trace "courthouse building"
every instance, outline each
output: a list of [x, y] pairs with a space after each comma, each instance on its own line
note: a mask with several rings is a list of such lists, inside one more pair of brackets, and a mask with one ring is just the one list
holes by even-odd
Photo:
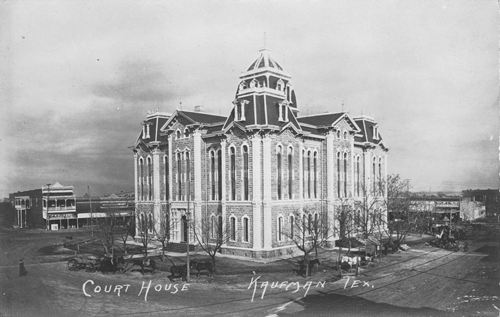
[[327, 215], [328, 221], [335, 223], [340, 207], [344, 204], [362, 200], [364, 196], [382, 200], [386, 193], [385, 182], [387, 175], [387, 149], [383, 142], [377, 122], [368, 116], [352, 116], [346, 112], [335, 112], [304, 116], [300, 116], [300, 107], [290, 76], [267, 50], [261, 50], [258, 57], [239, 78], [232, 108], [227, 117], [198, 111], [177, 110], [172, 115], [158, 112], [148, 114], [142, 124], [142, 129], [134, 148], [135, 199], [137, 221], [150, 224], [150, 233], [157, 229], [162, 215], [169, 214], [174, 224], [170, 231], [171, 241], [195, 243], [193, 228], [199, 228], [202, 221], [210, 224], [210, 236], [215, 239], [219, 222], [230, 237], [224, 244], [222, 252], [251, 257], [274, 257], [284, 253], [294, 245], [285, 233], [293, 225], [297, 211], [315, 215]]

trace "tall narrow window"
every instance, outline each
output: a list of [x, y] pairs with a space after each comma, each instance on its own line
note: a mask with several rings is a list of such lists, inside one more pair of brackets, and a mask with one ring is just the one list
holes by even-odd
[[340, 169], [340, 152], [337, 152], [337, 195], [340, 199], [341, 193], [341, 186]]
[[382, 188], [382, 174], [381, 170], [382, 160], [383, 159], [379, 158], [378, 166], [378, 170], [379, 190], [379, 196], [382, 196], [383, 191]]
[[293, 215], [291, 215], [290, 218], [290, 232], [289, 234], [291, 239], [295, 238], [294, 237], [294, 232], [295, 220]]
[[244, 242], [248, 242], [249, 240], [249, 219], [248, 217], [244, 217], [243, 220], [243, 240]]
[[277, 233], [277, 239], [278, 241], [282, 241], [282, 237], [283, 231], [282, 233], [283, 227], [283, 217], [279, 216], [277, 226], [278, 224]]
[[317, 198], [317, 152], [314, 152], [313, 165], [314, 180], [313, 184], [314, 188], [314, 198]]
[[236, 239], [236, 219], [235, 217], [231, 217], [230, 220], [230, 230], [231, 240], [235, 241]]
[[312, 232], [313, 227], [311, 226], [313, 225], [312, 220], [312, 216], [310, 213], [308, 216], [308, 231], [310, 235]]
[[277, 191], [278, 199], [282, 199], [282, 147], [278, 145], [276, 157], [277, 161]]
[[217, 196], [218, 194], [218, 199], [221, 200], [222, 198], [222, 156], [222, 152], [223, 151], [219, 150], [217, 152], [217, 185], [218, 191]]
[[373, 157], [372, 164], [372, 179], [373, 187], [372, 185], [373, 190], [373, 194], [375, 197], [376, 193], [376, 159], [377, 158]]
[[243, 199], [245, 200], [249, 200], [249, 169], [248, 146], [244, 145], [243, 148]]
[[230, 169], [231, 175], [230, 173], [231, 179], [231, 200], [236, 200], [236, 175], [235, 149], [236, 148], [232, 147], [230, 149], [230, 164], [231, 164]]
[[144, 161], [142, 157], [139, 160], [139, 200], [144, 200]]
[[211, 199], [214, 200], [216, 199], [216, 174], [215, 169], [216, 171], [215, 153], [216, 152], [212, 151], [210, 153], [210, 168], [211, 188]]
[[302, 151], [302, 173], [303, 193], [302, 191], [303, 198], [306, 198], [306, 171], [306, 160], [305, 151]]
[[215, 234], [217, 231], [217, 224], [216, 220], [215, 215], [212, 215], [210, 218], [210, 236], [213, 240], [215, 238]]
[[293, 150], [290, 146], [288, 149], [288, 198], [291, 199], [293, 198]]
[[170, 199], [169, 192], [170, 186], [168, 178], [169, 176], [169, 165], [168, 158], [166, 155], [164, 158], [165, 173], [164, 171], [165, 190], [165, 199], [168, 200]]
[[192, 191], [191, 186], [191, 180], [190, 167], [191, 169], [190, 162], [190, 153], [188, 152], [185, 153], [186, 163], [186, 184], [187, 188], [186, 191], [187, 195], [187, 199], [190, 200], [192, 199], [191, 194]]
[[307, 186], [308, 198], [311, 198], [311, 151], [308, 151], [307, 156]]
[[217, 239], [220, 240], [222, 239], [223, 225], [223, 220], [222, 216], [219, 215], [218, 218], [218, 222]]
[[153, 171], [152, 170], [152, 161], [150, 157], [147, 158], [148, 178], [148, 200], [152, 200], [152, 175]]
[[177, 195], [177, 199], [180, 200], [182, 199], [182, 165], [181, 154], [179, 153], [177, 153]]
[[356, 161], [356, 191], [358, 198], [360, 195], [360, 158], [361, 157], [357, 156]]
[[344, 153], [344, 186], [344, 197], [347, 197], [347, 177], [348, 179], [347, 172], [347, 168], [348, 154], [346, 153]]

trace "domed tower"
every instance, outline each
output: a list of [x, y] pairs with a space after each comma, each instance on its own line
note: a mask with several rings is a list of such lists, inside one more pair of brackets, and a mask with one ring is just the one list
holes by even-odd
[[234, 122], [249, 129], [257, 129], [266, 128], [279, 130], [291, 123], [296, 129], [301, 130], [296, 118], [298, 112], [296, 96], [291, 81], [291, 77], [276, 60], [271, 57], [270, 51], [266, 49], [259, 50], [259, 55], [255, 61], [251, 63], [250, 67], [240, 75], [234, 103], [234, 107], [226, 123], [224, 128], [228, 127]]

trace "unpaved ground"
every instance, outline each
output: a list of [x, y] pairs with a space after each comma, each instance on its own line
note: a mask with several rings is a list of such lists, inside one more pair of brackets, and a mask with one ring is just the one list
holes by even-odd
[[[42, 247], [59, 243], [64, 239], [65, 233], [14, 232], [3, 229], [0, 233], [0, 246], [2, 254], [0, 261], [0, 316], [102, 316], [106, 315], [125, 316], [174, 316], [203, 315], [220, 316], [224, 315], [255, 316], [296, 314], [300, 315], [371, 316], [439, 316], [443, 315], [460, 316], [498, 316], [491, 304], [500, 305], [498, 298], [500, 277], [495, 269], [497, 262], [495, 256], [489, 258], [498, 248], [498, 243], [485, 240], [473, 244], [470, 252], [451, 252], [421, 245], [406, 252], [401, 252], [385, 257], [361, 272], [357, 279], [366, 281], [370, 286], [360, 283], [351, 288], [352, 282], [346, 287], [347, 278], [335, 282], [334, 273], [328, 265], [321, 267], [327, 272], [321, 272], [308, 279], [299, 278], [291, 272], [292, 262], [284, 260], [268, 265], [236, 260], [219, 258], [218, 262], [222, 268], [231, 268], [231, 274], [217, 276], [212, 280], [205, 277], [194, 278], [185, 291], [181, 291], [183, 283], [177, 282], [178, 291], [173, 295], [174, 285], [166, 292], [165, 285], [170, 283], [165, 274], [144, 275], [136, 274], [108, 274], [67, 271], [64, 259], [67, 255], [46, 256], [38, 252]], [[253, 288], [248, 289], [251, 279], [261, 275], [260, 281], [300, 282], [301, 287], [308, 281], [315, 281], [306, 298], [302, 287], [295, 293], [293, 285], [289, 290], [268, 287], [263, 297], [260, 283], [252, 303]], [[25, 259], [28, 276], [18, 277], [17, 259], [22, 255]], [[113, 293], [117, 284], [129, 284], [128, 292]], [[152, 285], [145, 302], [144, 291], [139, 295], [143, 282], [147, 286], [150, 280]], [[92, 291], [97, 284], [103, 289], [112, 285], [110, 294], [102, 290], [97, 294]], [[82, 287], [88, 280], [86, 290], [92, 297], [85, 296]], [[314, 287], [318, 281], [325, 281], [325, 287]], [[162, 284], [162, 291], [154, 291], [154, 285]], [[328, 256], [330, 251], [325, 251], [322, 256]], [[251, 274], [253, 270], [257, 270], [256, 275]]]

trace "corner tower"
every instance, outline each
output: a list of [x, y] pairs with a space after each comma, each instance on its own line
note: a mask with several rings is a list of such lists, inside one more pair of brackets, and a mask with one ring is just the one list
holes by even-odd
[[291, 123], [297, 130], [301, 130], [296, 118], [298, 112], [296, 96], [291, 81], [291, 77], [276, 60], [272, 58], [268, 49], [263, 49], [259, 51], [259, 56], [251, 64], [247, 70], [243, 72], [240, 76], [232, 111], [227, 120], [224, 126], [225, 130], [230, 128], [235, 123], [248, 130], [259, 129], [263, 129], [280, 130]]

